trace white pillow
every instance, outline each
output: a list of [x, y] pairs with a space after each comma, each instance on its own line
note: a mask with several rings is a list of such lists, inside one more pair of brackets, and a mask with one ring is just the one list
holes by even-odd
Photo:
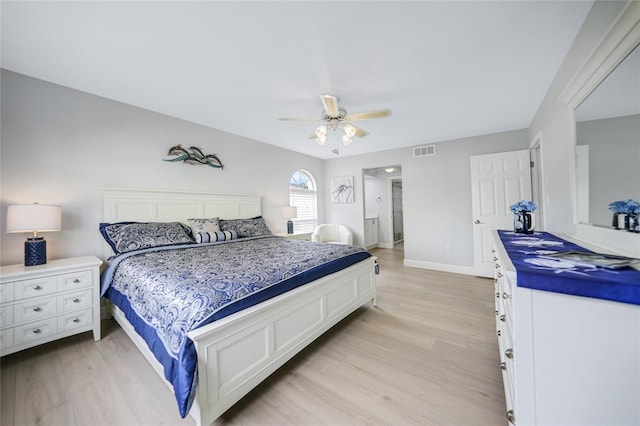
[[220, 231], [218, 216], [213, 218], [191, 218], [187, 220], [191, 229], [194, 237], [200, 232], [207, 232], [214, 233]]

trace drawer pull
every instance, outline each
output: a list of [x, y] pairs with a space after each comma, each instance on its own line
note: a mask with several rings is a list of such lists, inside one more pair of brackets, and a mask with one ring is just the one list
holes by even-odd
[[515, 425], [515, 418], [513, 410], [508, 410], [507, 413], [507, 418], [510, 423]]
[[496, 253], [495, 249], [492, 248], [491, 251], [491, 253]]
[[501, 267], [500, 266], [499, 264], [495, 264], [495, 268], [497, 269]]
[[493, 259], [494, 263], [495, 262], [499, 259], [498, 258], [494, 256]]
[[513, 349], [510, 348], [510, 349], [505, 350], [505, 356], [510, 359], [513, 359], [514, 356]]
[[42, 311], [42, 308], [40, 307], [37, 307], [33, 308], [34, 313], [35, 312], [39, 312]]
[[75, 324], [76, 323], [80, 322], [80, 319], [79, 318], [75, 318], [72, 320]]
[[498, 311], [498, 310], [495, 310], [494, 312], [497, 317], [499, 312]]
[[43, 288], [39, 285], [36, 285], [32, 288], [37, 291], [42, 289]]
[[80, 301], [80, 299], [76, 298], [74, 300], [73, 298], [73, 303], [79, 303]]
[[501, 362], [500, 365], [501, 370], [506, 371], [507, 367], [505, 362]]
[[494, 278], [494, 284], [497, 284], [498, 283], [498, 279], [496, 278]]
[[81, 282], [80, 279], [77, 278], [73, 280], [73, 283], [77, 284]]
[[503, 276], [503, 274], [499, 272], [498, 272], [497, 276], [498, 278], [502, 278]]
[[505, 292], [503, 292], [503, 299], [509, 299], [511, 296]]
[[34, 334], [38, 334], [42, 332], [41, 329], [37, 328], [32, 331]]
[[505, 322], [506, 320], [506, 316], [504, 313], [503, 315], [500, 315], [499, 319], [501, 320], [499, 321]]
[[500, 298], [500, 293], [498, 293], [500, 292], [496, 293], [496, 298]]
[[496, 333], [497, 336], [501, 336], [501, 330], [497, 330]]

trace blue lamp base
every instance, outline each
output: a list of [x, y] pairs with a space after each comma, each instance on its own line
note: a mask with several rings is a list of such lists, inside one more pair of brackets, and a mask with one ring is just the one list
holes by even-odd
[[294, 233], [293, 222], [290, 220], [288, 220], [287, 225], [287, 232], [288, 234], [292, 234]]
[[44, 264], [46, 263], [46, 241], [41, 236], [36, 238], [28, 238], [25, 244], [25, 266], [32, 266]]

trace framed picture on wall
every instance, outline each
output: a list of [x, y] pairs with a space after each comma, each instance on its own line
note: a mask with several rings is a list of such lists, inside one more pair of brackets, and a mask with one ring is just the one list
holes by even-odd
[[331, 179], [331, 193], [332, 203], [355, 203], [354, 194], [354, 176], [347, 176], [345, 177], [335, 177]]

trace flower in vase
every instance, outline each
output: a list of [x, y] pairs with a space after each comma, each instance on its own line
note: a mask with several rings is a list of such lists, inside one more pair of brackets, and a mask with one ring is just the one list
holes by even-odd
[[612, 212], [616, 213], [631, 214], [640, 214], [640, 203], [631, 199], [625, 200], [615, 201], [609, 204], [609, 208]]
[[532, 201], [528, 201], [522, 200], [510, 206], [510, 210], [514, 213], [527, 212], [532, 212], [536, 210], [537, 208], [536, 204]]

